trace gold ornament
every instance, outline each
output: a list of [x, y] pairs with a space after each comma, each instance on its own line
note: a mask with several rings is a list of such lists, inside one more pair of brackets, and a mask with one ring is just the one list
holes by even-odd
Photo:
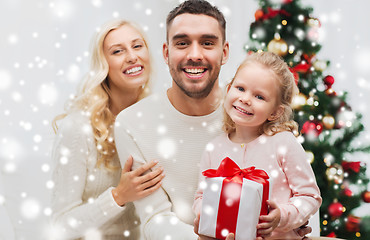
[[306, 151], [307, 160], [311, 165], [314, 161], [314, 156], [313, 152], [309, 151]]
[[333, 128], [335, 124], [335, 120], [333, 116], [329, 115], [326, 115], [322, 120], [323, 124], [326, 129], [331, 129]]
[[325, 153], [324, 156], [324, 161], [327, 167], [330, 167], [333, 163], [335, 160], [333, 155], [329, 153]]
[[337, 184], [341, 184], [343, 182], [344, 176], [344, 172], [342, 166], [336, 163], [333, 164], [333, 165], [328, 168], [327, 167], [326, 174], [329, 181], [333, 181]]
[[287, 54], [288, 50], [288, 46], [286, 42], [282, 39], [277, 39], [275, 38], [269, 42], [267, 47], [269, 52], [272, 52], [280, 56], [285, 56]]
[[329, 96], [335, 96], [336, 94], [336, 92], [331, 88], [329, 88], [325, 90], [325, 93]]
[[318, 19], [314, 18], [310, 18], [309, 20], [308, 18], [308, 25], [312, 27], [320, 27], [320, 21]]
[[295, 109], [299, 109], [301, 106], [306, 105], [307, 101], [307, 97], [302, 93], [298, 93], [300, 94], [294, 96], [292, 103], [292, 108]]
[[322, 72], [323, 71], [327, 68], [327, 62], [325, 61], [316, 60], [313, 64], [313, 67], [317, 70]]

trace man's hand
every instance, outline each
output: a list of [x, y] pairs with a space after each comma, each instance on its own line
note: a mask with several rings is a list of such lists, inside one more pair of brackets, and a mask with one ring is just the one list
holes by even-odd
[[310, 239], [304, 236], [312, 232], [312, 228], [310, 226], [306, 226], [308, 225], [308, 220], [306, 223], [297, 229], [295, 229], [295, 230], [299, 236], [304, 237], [303, 239]]
[[[196, 219], [194, 221], [194, 231], [198, 236], [198, 240], [217, 240], [214, 238], [210, 237], [202, 235], [201, 235], [198, 233], [199, 227], [200, 214], [197, 214]], [[234, 240], [235, 238], [234, 239], [234, 235], [233, 233], [229, 233], [226, 238], [226, 240]]]

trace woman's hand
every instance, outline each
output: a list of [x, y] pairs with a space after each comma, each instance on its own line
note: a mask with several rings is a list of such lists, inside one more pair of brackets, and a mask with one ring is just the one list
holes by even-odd
[[270, 200], [267, 201], [267, 202], [269, 206], [269, 214], [260, 216], [259, 219], [260, 222], [257, 226], [257, 240], [261, 240], [267, 237], [271, 236], [272, 231], [277, 227], [280, 221], [281, 214], [280, 210], [278, 206], [274, 201]]
[[[199, 228], [200, 214], [197, 214], [196, 219], [194, 221], [194, 231], [198, 236], [198, 240], [217, 240], [214, 238], [210, 237], [202, 235], [201, 236], [198, 232]], [[226, 238], [225, 240], [234, 240], [234, 235], [233, 233], [229, 233]]]
[[144, 173], [154, 167], [158, 162], [154, 161], [144, 164], [135, 170], [131, 171], [133, 160], [131, 155], [126, 162], [122, 170], [121, 175], [120, 181], [117, 187], [112, 190], [112, 194], [114, 199], [118, 205], [122, 206], [127, 203], [143, 198], [149, 195], [161, 187], [162, 180], [164, 177], [163, 168], [157, 168], [149, 173]]

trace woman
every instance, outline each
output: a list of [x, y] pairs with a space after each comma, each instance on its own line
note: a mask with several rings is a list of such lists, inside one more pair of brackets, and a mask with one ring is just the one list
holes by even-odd
[[[149, 79], [151, 70], [148, 46], [143, 34], [139, 29], [131, 23], [121, 20], [114, 20], [103, 26], [93, 40], [91, 66], [90, 72], [85, 78], [76, 97], [70, 101], [66, 108], [66, 113], [56, 117], [53, 122], [54, 128], [58, 130], [56, 141], [53, 150], [53, 158], [55, 165], [53, 179], [55, 185], [52, 198], [53, 218], [53, 223], [61, 233], [63, 239], [73, 239], [85, 237], [98, 235], [99, 239], [139, 239], [139, 221], [134, 212], [132, 201], [145, 197], [158, 189], [164, 176], [162, 168], [156, 168], [149, 174], [142, 174], [155, 166], [156, 162], [151, 162], [134, 171], [130, 171], [133, 159], [128, 159], [122, 169], [116, 153], [112, 129], [116, 115], [121, 111], [147, 95], [149, 91]], [[55, 123], [59, 119], [64, 119], [58, 129]]]

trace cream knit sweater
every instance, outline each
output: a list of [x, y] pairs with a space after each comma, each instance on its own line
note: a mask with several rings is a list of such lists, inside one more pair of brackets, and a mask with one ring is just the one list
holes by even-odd
[[200, 157], [208, 141], [221, 133], [222, 111], [221, 107], [211, 114], [204, 116], [188, 116], [177, 111], [168, 100], [166, 93], [159, 95], [153, 95], [144, 99], [121, 112], [116, 118], [115, 137], [116, 145], [122, 166], [129, 155], [134, 156], [134, 169], [142, 164], [151, 160], [158, 160], [160, 166], [164, 167], [165, 177], [161, 188], [149, 196], [133, 203], [141, 220], [144, 234], [146, 239], [156, 239], [160, 240], [171, 239], [181, 240], [186, 239], [197, 240], [197, 236], [193, 231], [193, 223], [195, 216], [191, 209], [194, 199], [194, 195], [197, 188]]
[[[53, 176], [54, 186], [51, 203], [53, 212], [52, 218], [54, 227], [61, 230], [60, 239], [78, 239], [84, 237], [91, 236], [87, 239], [102, 239], [106, 240], [125, 239], [139, 239], [139, 220], [134, 213], [134, 208], [132, 204], [128, 204], [124, 207], [118, 206], [114, 200], [111, 192], [112, 188], [118, 184], [121, 172], [120, 167], [115, 171], [109, 171], [104, 166], [96, 167], [97, 159], [97, 150], [90, 123], [89, 117], [83, 112], [75, 112], [63, 119], [54, 144], [52, 157], [54, 163]], [[118, 166], [119, 162], [115, 159]]]

